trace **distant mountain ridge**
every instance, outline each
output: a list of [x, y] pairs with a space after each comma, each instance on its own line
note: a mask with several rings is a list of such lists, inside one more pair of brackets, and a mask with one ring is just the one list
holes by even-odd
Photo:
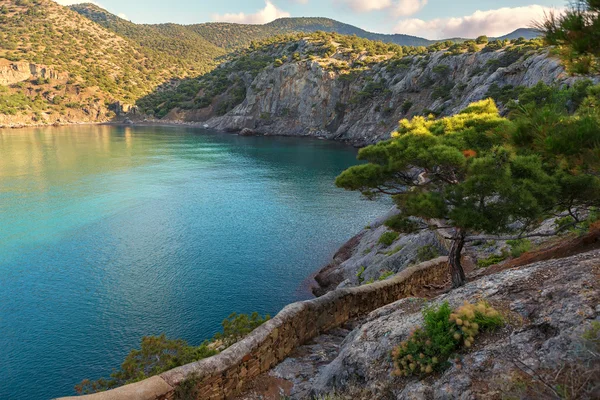
[[[186, 25], [170, 23], [160, 24], [136, 24], [125, 20], [91, 3], [83, 3], [68, 6], [73, 10], [112, 31], [120, 35], [137, 41], [144, 40], [150, 35], [154, 35], [154, 41], [163, 40], [169, 42], [175, 40], [179, 41], [185, 38], [192, 40], [197, 40], [205, 46], [208, 43], [219, 48], [229, 50], [249, 46], [252, 41], [258, 41], [277, 35], [302, 32], [311, 33], [318, 31], [331, 32], [347, 35], [355, 35], [361, 38], [406, 46], [428, 46], [437, 42], [446, 40], [432, 40], [420, 37], [403, 34], [386, 34], [369, 32], [355, 26], [324, 17], [300, 17], [280, 18], [263, 25], [220, 22], [214, 22]], [[526, 28], [521, 28], [515, 31], [495, 39], [515, 39], [519, 37], [531, 39], [540, 35], [535, 30]], [[462, 41], [469, 39], [456, 38], [447, 40]], [[199, 46], [191, 44], [192, 49]]]

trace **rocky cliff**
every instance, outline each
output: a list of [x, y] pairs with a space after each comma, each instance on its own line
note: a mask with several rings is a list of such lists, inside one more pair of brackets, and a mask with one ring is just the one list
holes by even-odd
[[[541, 82], [548, 84], [571, 84], [575, 78], [567, 76], [558, 59], [551, 56], [547, 49], [539, 48], [532, 49], [509, 47], [491, 51], [468, 52], [457, 54], [445, 50], [395, 59], [380, 57], [377, 62], [370, 61], [366, 53], [357, 54], [351, 61], [339, 44], [335, 53], [320, 58], [313, 56], [304, 59], [304, 54], [312, 54], [314, 43], [302, 39], [295, 50], [303, 59], [271, 64], [254, 76], [248, 73], [232, 71], [228, 77], [229, 82], [240, 82], [243, 86], [243, 101], [223, 115], [218, 116], [223, 104], [231, 103], [231, 90], [214, 97], [206, 107], [176, 108], [167, 115], [166, 120], [201, 121], [212, 128], [230, 131], [240, 131], [246, 128], [256, 133], [268, 135], [282, 135], [313, 136], [346, 141], [361, 145], [387, 138], [400, 119], [420, 114], [450, 115], [464, 108], [471, 102], [490, 96], [493, 90], [522, 86], [529, 87]], [[285, 50], [276, 50], [274, 56], [286, 59]], [[367, 65], [359, 69], [353, 67], [358, 63]]]
[[59, 72], [46, 66], [25, 62], [13, 62], [4, 59], [0, 59], [0, 85], [8, 86], [16, 83], [38, 78], [46, 79], [59, 80], [68, 78], [68, 74]]

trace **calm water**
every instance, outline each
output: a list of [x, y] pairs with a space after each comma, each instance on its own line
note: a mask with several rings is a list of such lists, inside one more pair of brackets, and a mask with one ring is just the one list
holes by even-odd
[[354, 193], [336, 189], [332, 180], [344, 169], [355, 163], [355, 150], [337, 144], [309, 139], [242, 137], [187, 129], [159, 128], [72, 127], [0, 131], [0, 378], [0, 399], [42, 399], [73, 394], [73, 386], [84, 378], [107, 376], [144, 335], [165, 333], [198, 344], [218, 331], [222, 320], [232, 312], [276, 313], [287, 304], [310, 296], [302, 281], [326, 262], [340, 245], [368, 222], [388, 209], [388, 204], [369, 202]]

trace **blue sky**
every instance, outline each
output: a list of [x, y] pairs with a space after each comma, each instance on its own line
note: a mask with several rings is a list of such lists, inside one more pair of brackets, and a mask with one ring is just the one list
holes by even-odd
[[[498, 35], [507, 33], [519, 27], [528, 26], [532, 20], [537, 19], [550, 9], [564, 7], [566, 0], [535, 0], [529, 1], [507, 0], [503, 1], [481, 0], [454, 1], [442, 0], [226, 0], [214, 1], [192, 0], [173, 0], [166, 2], [162, 0], [98, 0], [97, 3], [111, 12], [137, 23], [149, 23], [172, 22], [187, 24], [214, 21], [222, 21], [246, 23], [264, 23], [279, 17], [292, 16], [319, 16], [328, 17], [358, 26], [369, 31], [385, 33], [403, 33], [435, 39], [444, 37], [463, 36], [475, 36], [479, 34]], [[60, 4], [73, 4], [79, 1], [59, 0]]]

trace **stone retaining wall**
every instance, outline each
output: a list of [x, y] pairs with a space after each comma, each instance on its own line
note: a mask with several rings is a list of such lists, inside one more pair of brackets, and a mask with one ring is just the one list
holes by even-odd
[[260, 374], [267, 371], [283, 360], [297, 347], [324, 332], [341, 325], [350, 319], [363, 315], [399, 299], [415, 295], [423, 285], [443, 284], [449, 276], [446, 256], [436, 259], [407, 268], [388, 280], [358, 287], [339, 289], [318, 298], [288, 305], [272, 319], [256, 329], [247, 337], [215, 356], [182, 366], [146, 380], [109, 391], [75, 398], [89, 400], [161, 400], [178, 398], [177, 393], [185, 388], [186, 393], [193, 392], [196, 399], [207, 400], [219, 400], [231, 398], [241, 391], [245, 384]]

